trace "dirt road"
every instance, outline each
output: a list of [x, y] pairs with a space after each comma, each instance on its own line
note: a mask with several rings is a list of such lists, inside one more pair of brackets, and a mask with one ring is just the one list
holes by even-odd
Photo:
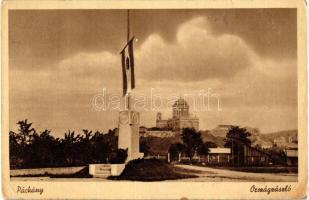
[[216, 182], [251, 182], [251, 181], [256, 182], [260, 181], [261, 182], [297, 182], [297, 174], [293, 173], [279, 173], [275, 174], [265, 173], [257, 173], [243, 172], [235, 171], [224, 169], [218, 169], [207, 167], [196, 166], [190, 165], [175, 165], [175, 167], [176, 167], [188, 170], [188, 173], [193, 173], [198, 176], [200, 177], [196, 178], [192, 178], [188, 179], [176, 180], [177, 181], [200, 181], [205, 182], [203, 181]]

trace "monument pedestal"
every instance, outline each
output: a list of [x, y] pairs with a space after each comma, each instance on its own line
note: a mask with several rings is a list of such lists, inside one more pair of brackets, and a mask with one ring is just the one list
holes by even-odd
[[124, 149], [128, 149], [128, 156], [126, 162], [130, 161], [131, 160], [143, 157], [143, 153], [139, 153], [139, 129], [140, 117], [138, 112], [130, 110], [123, 110], [125, 111], [120, 111], [119, 116], [119, 127], [118, 144], [118, 148]]

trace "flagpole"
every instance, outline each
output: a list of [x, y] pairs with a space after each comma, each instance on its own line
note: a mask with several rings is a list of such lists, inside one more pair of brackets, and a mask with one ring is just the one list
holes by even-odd
[[[130, 11], [128, 8], [127, 13], [127, 43], [129, 42], [130, 38]], [[128, 86], [127, 101], [127, 109], [130, 110], [130, 93], [131, 83], [129, 88]]]
[[130, 38], [130, 11], [128, 8], [127, 13], [127, 42], [129, 42]]

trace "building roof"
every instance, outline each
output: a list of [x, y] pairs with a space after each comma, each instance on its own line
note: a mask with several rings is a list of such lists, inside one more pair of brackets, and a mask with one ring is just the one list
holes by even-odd
[[175, 102], [173, 105], [173, 107], [189, 107], [187, 102], [182, 98], [180, 98], [176, 101]]
[[268, 141], [266, 141], [259, 139], [260, 140], [256, 140], [256, 141], [252, 143], [252, 146], [260, 145], [261, 147], [266, 146], [273, 146], [273, 143]]
[[286, 153], [287, 157], [298, 157], [298, 151], [296, 150], [286, 150]]
[[218, 153], [219, 155], [219, 153], [222, 154], [230, 154], [231, 153], [231, 149], [229, 148], [209, 148], [209, 153], [212, 154]]
[[220, 124], [216, 127], [225, 128], [231, 128], [235, 125], [233, 125]]
[[287, 146], [287, 148], [292, 149], [298, 149], [298, 144], [294, 143], [288, 143]]
[[237, 143], [245, 146], [250, 149], [266, 155], [271, 156], [271, 154], [265, 151], [255, 147], [251, 146], [251, 144], [242, 143], [242, 142], [235, 138], [234, 139], [233, 141]]

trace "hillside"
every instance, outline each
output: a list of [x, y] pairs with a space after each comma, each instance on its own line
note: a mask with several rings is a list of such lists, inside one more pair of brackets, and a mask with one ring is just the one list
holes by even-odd
[[[173, 137], [164, 138], [154, 137], [142, 137], [141, 140], [145, 140], [150, 148], [150, 150], [154, 156], [158, 154], [163, 155], [167, 153], [169, 149], [170, 145], [179, 142], [181, 142], [181, 138], [180, 136], [177, 136]], [[298, 131], [296, 130], [285, 130], [287, 131], [282, 131], [265, 134], [257, 134], [253, 136], [255, 137], [251, 137], [252, 141], [261, 140], [273, 143], [274, 139], [277, 138], [284, 137], [288, 142], [288, 138], [291, 137], [295, 139], [297, 138], [297, 135]], [[211, 131], [205, 130], [204, 131], [200, 131], [201, 133], [202, 138], [204, 142], [208, 142], [209, 141], [214, 143], [219, 147], [224, 147], [224, 137], [217, 136], [217, 137], [212, 134]]]
[[286, 130], [282, 131], [275, 132], [264, 134], [260, 134], [260, 138], [266, 141], [273, 142], [274, 139], [277, 138], [284, 137], [288, 142], [288, 138], [291, 137], [295, 139], [297, 138], [298, 134], [298, 130]]
[[209, 141], [214, 143], [219, 147], [223, 147], [224, 145], [224, 137], [217, 136], [217, 137], [210, 133], [210, 131], [206, 130], [204, 131], [200, 131], [201, 133], [201, 137], [202, 135], [203, 142], [209, 142]]
[[146, 141], [150, 149], [151, 154], [156, 155], [158, 154], [163, 155], [167, 154], [167, 153], [169, 149], [170, 145], [179, 142], [181, 142], [181, 138], [176, 136], [174, 137], [163, 138], [157, 137], [143, 137], [142, 136], [141, 141]]
[[[156, 137], [141, 137], [141, 141], [146, 141], [148, 146], [150, 147], [150, 150], [151, 154], [156, 155], [158, 154], [163, 155], [167, 153], [171, 144], [173, 144], [179, 142], [181, 143], [182, 141], [180, 136], [177, 136], [173, 137], [164, 138]], [[214, 142], [219, 147], [223, 147], [224, 145], [224, 138], [222, 137], [216, 137], [211, 134], [207, 131], [201, 131], [203, 141], [206, 142], [211, 141], [209, 142]]]

